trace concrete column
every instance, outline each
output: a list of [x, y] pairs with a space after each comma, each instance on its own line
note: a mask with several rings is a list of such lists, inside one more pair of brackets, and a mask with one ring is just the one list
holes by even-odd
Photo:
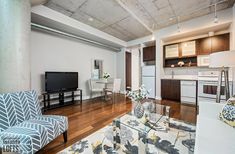
[[[231, 32], [232, 36], [229, 37], [232, 37], [230, 44], [231, 44], [231, 50], [235, 50], [235, 5], [234, 3], [233, 10], [233, 16], [232, 20], [233, 24], [232, 22]], [[233, 68], [233, 94], [231, 95], [235, 95], [235, 68]]]
[[20, 91], [23, 90], [30, 90], [30, 57], [29, 48], [30, 34], [31, 8], [29, 0], [0, 0], [0, 93]]

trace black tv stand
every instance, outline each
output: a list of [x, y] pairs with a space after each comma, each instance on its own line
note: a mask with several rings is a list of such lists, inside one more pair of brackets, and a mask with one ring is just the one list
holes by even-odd
[[[76, 89], [78, 90], [69, 91], [53, 92], [46, 92], [42, 94], [43, 96], [43, 105], [44, 103], [43, 111], [45, 111], [51, 109], [57, 108], [69, 105], [75, 104], [75, 100], [74, 98], [78, 96], [80, 97], [80, 104], [82, 107], [82, 90], [80, 89]], [[58, 102], [59, 100], [59, 103], [53, 104], [50, 103], [54, 101], [54, 102], [56, 101]], [[68, 98], [71, 98], [71, 100], [67, 101], [64, 100]], [[55, 97], [51, 98], [51, 95], [55, 96]], [[75, 95], [75, 92], [77, 92], [79, 93]], [[65, 95], [65, 93], [69, 94], [70, 95]], [[57, 98], [56, 95], [58, 96]]]

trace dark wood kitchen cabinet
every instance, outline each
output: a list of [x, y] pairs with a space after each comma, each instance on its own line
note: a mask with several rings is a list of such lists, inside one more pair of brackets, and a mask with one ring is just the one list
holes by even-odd
[[196, 41], [196, 46], [197, 54], [200, 55], [208, 55], [215, 52], [225, 51], [229, 50], [229, 46], [230, 37], [229, 33], [224, 34], [218, 35], [211, 37], [204, 38], [198, 39]]
[[196, 46], [197, 54], [200, 55], [209, 55], [211, 52], [211, 38], [209, 37], [205, 38], [204, 38], [196, 40]]
[[230, 46], [229, 41], [230, 43], [229, 39], [230, 39], [229, 37], [229, 33], [226, 34], [214, 36], [211, 38], [211, 45], [212, 43], [211, 48], [211, 52], [214, 53], [214, 52], [227, 51], [229, 50]]
[[179, 102], [181, 101], [181, 93], [180, 80], [168, 79], [162, 79], [161, 82], [161, 95], [162, 99], [171, 100]]
[[151, 47], [147, 47], [143, 48], [143, 61], [155, 61], [155, 57], [156, 53], [155, 55], [156, 51], [154, 50], [156, 50], [155, 46], [149, 46]]

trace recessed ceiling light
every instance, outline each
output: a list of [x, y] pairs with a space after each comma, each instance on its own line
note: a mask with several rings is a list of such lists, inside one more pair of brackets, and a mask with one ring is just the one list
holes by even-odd
[[88, 18], [89, 21], [93, 21], [94, 19], [91, 17]]
[[168, 19], [171, 21], [174, 19], [172, 17]]

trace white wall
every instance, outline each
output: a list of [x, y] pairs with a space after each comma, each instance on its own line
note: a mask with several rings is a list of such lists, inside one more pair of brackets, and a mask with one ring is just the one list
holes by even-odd
[[40, 94], [44, 89], [44, 85], [43, 74], [47, 71], [74, 71], [79, 73], [79, 88], [83, 90], [84, 99], [88, 98], [89, 94], [87, 80], [91, 78], [92, 59], [99, 59], [103, 61], [104, 72], [109, 72], [111, 75], [111, 77], [116, 77], [116, 53], [115, 52], [104, 49], [80, 42], [59, 36], [56, 36], [36, 31], [32, 31], [31, 34], [31, 89], [35, 89]]
[[131, 86], [132, 90], [137, 90], [139, 88], [140, 76], [140, 59], [139, 48], [132, 48], [131, 50], [130, 48], [131, 54], [131, 64], [132, 68], [131, 69], [132, 71], [131, 75], [132, 77], [132, 81]]
[[125, 53], [126, 51], [125, 50], [127, 49], [123, 48], [122, 47], [121, 52], [118, 52], [117, 55], [117, 63], [116, 68], [117, 66], [116, 70], [117, 70], [116, 74], [117, 78], [120, 78], [122, 80], [121, 85], [121, 92], [124, 93], [125, 93], [125, 87], [126, 83], [125, 78], [125, 62], [126, 64], [125, 59]]

